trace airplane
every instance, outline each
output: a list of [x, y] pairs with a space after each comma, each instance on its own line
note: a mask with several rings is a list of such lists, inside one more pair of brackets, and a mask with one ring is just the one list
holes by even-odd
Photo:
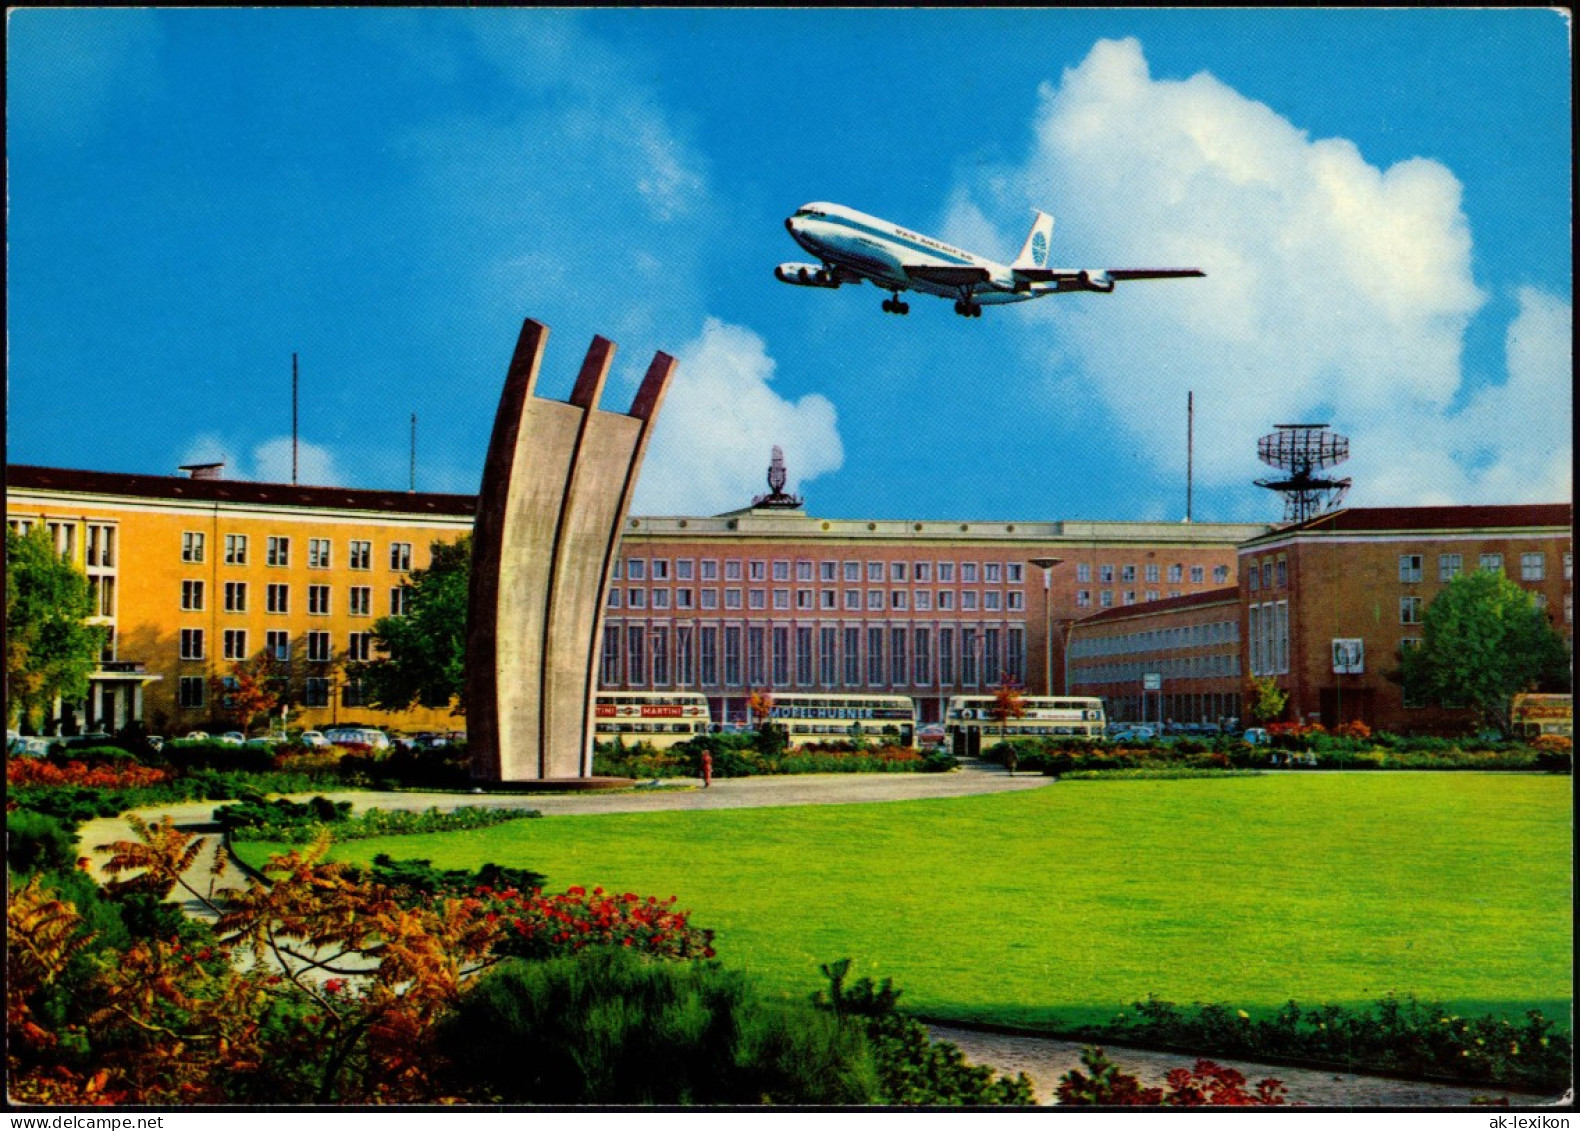
[[979, 318], [984, 304], [1002, 304], [1079, 291], [1110, 293], [1118, 281], [1205, 276], [1198, 269], [1077, 269], [1046, 266], [1054, 220], [1040, 210], [1019, 254], [1011, 264], [1003, 265], [839, 204], [815, 202], [804, 205], [784, 221], [787, 229], [798, 244], [819, 259], [819, 263], [781, 263], [774, 276], [784, 283], [833, 289], [867, 280], [892, 294], [881, 306], [886, 313], [907, 315], [910, 305], [899, 297], [907, 289], [953, 299], [956, 314]]

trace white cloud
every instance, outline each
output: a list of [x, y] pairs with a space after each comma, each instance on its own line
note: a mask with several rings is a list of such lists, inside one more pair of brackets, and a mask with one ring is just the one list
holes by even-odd
[[[1029, 206], [1055, 213], [1054, 260], [1081, 267], [1201, 267], [1207, 279], [1121, 284], [1114, 294], [1055, 297], [1028, 308], [1021, 345], [1048, 399], [1096, 395], [1133, 441], [1167, 470], [1184, 470], [1176, 413], [1156, 411], [1196, 391], [1196, 475], [1204, 485], [1245, 482], [1251, 440], [1277, 422], [1318, 416], [1352, 437], [1353, 503], [1548, 499], [1569, 467], [1568, 305], [1533, 291], [1521, 292], [1521, 312], [1509, 334], [1509, 380], [1451, 416], [1463, 379], [1461, 354], [1466, 327], [1486, 299], [1472, 277], [1471, 237], [1456, 177], [1438, 162], [1416, 157], [1379, 170], [1346, 139], [1313, 139], [1286, 119], [1203, 72], [1183, 81], [1152, 79], [1139, 42], [1102, 40], [1057, 86], [1044, 85], [1032, 150], [1023, 165], [990, 171], [954, 192], [947, 213], [948, 228], [971, 246], [1011, 247]], [[989, 214], [1006, 226], [996, 237], [983, 233]], [[1533, 452], [1531, 427], [1553, 433]]]
[[[177, 465], [220, 462], [225, 464], [222, 474], [225, 478], [287, 484], [292, 481], [292, 442], [289, 436], [273, 437], [254, 446], [245, 458], [237, 445], [216, 434], [201, 434], [188, 442]], [[297, 482], [302, 485], [325, 486], [368, 486], [364, 483], [349, 483], [343, 478], [329, 448], [299, 440], [297, 456]]]
[[776, 366], [761, 338], [750, 330], [709, 317], [699, 337], [676, 353], [678, 363], [646, 455], [633, 504], [634, 514], [712, 514], [749, 505], [752, 495], [767, 493], [765, 474], [773, 445], [783, 448], [789, 479], [786, 490], [798, 494], [801, 484], [843, 465], [843, 453], [833, 405], [821, 395], [809, 394], [794, 402], [781, 398], [770, 386]]

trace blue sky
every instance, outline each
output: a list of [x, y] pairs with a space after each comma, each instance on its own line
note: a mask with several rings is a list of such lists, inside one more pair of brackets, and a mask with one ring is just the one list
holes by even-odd
[[[1355, 505], [1568, 500], [1572, 475], [1569, 27], [1547, 10], [425, 11], [340, 10], [12, 11], [8, 28], [8, 460], [162, 474], [189, 460], [224, 457], [238, 476], [289, 478], [290, 354], [301, 356], [303, 481], [404, 489], [410, 413], [419, 415], [419, 488], [475, 491], [501, 379], [523, 316], [552, 327], [540, 392], [564, 396], [593, 333], [621, 347], [606, 403], [622, 410], [655, 349], [682, 359], [635, 500], [640, 513], [716, 513], [761, 493], [770, 446], [779, 444], [812, 512], [830, 517], [1183, 518], [1186, 391], [1195, 391], [1197, 520], [1276, 519], [1278, 503], [1256, 488], [1255, 437], [1288, 419], [1323, 419], [1351, 437]], [[1208, 279], [1123, 285], [1115, 294], [1057, 297], [958, 319], [947, 302], [915, 296], [908, 318], [886, 316], [868, 285], [823, 292], [776, 283], [773, 265], [803, 258], [781, 220], [807, 200], [834, 200], [1008, 260], [1039, 206], [1056, 216], [1053, 259], [1067, 266], [1200, 266]]]

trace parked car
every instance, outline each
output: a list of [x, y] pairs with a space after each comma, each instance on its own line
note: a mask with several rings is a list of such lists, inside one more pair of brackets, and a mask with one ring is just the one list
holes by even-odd
[[246, 741], [245, 745], [249, 747], [271, 749], [276, 745], [288, 741], [288, 736], [276, 733], [254, 737]]
[[301, 733], [297, 740], [302, 745], [312, 748], [328, 748], [331, 744], [324, 734], [316, 730], [306, 730]]
[[183, 738], [182, 741], [195, 742], [205, 742], [211, 740], [209, 734], [200, 730], [189, 731]]
[[148, 735], [145, 740], [150, 748], [156, 752], [162, 751], [166, 743], [165, 737], [160, 735]]
[[387, 749], [391, 744], [389, 739], [383, 732], [373, 728], [351, 727], [336, 727], [324, 732], [324, 736], [331, 744], [348, 748]]
[[1271, 737], [1269, 731], [1264, 728], [1248, 728], [1241, 736], [1242, 740], [1253, 745], [1265, 745], [1270, 743]]
[[17, 735], [9, 738], [7, 746], [8, 751], [11, 755], [27, 757], [42, 757], [48, 754], [51, 746], [55, 740], [44, 736], [27, 736]]
[[1130, 742], [1153, 741], [1157, 736], [1153, 727], [1145, 725], [1129, 727], [1113, 735], [1112, 740], [1116, 742]]
[[920, 726], [917, 730], [916, 735], [918, 745], [926, 747], [943, 745], [945, 737], [945, 726], [940, 723], [931, 723]]
[[222, 733], [215, 741], [223, 744], [232, 745], [244, 745], [246, 742], [246, 737], [241, 732], [233, 731]]

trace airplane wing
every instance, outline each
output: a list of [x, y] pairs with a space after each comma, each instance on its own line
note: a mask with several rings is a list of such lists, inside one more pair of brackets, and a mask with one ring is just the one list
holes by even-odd
[[1103, 271], [1087, 271], [1067, 269], [1014, 268], [1014, 276], [1029, 282], [1081, 282], [1091, 277], [1111, 279], [1117, 281], [1193, 277], [1205, 277], [1205, 273], [1197, 269], [1114, 269]]
[[985, 283], [991, 278], [990, 273], [986, 269], [974, 266], [906, 265], [903, 269], [908, 277], [945, 286], [960, 286]]

